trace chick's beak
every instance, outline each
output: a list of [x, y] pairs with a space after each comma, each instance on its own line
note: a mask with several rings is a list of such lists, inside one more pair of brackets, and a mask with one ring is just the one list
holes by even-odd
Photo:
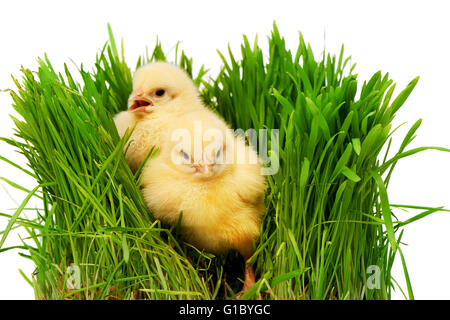
[[214, 165], [214, 163], [210, 163], [205, 155], [203, 155], [203, 158], [201, 162], [200, 163], [199, 172], [200, 172], [207, 177], [209, 177], [212, 173], [212, 169]]
[[212, 171], [212, 165], [208, 164], [202, 164], [204, 165], [200, 166], [199, 171], [207, 177], [209, 177], [211, 175]]
[[137, 91], [132, 93], [128, 101], [129, 105], [128, 111], [132, 112], [141, 113], [150, 113], [154, 110], [152, 110], [153, 105], [153, 101], [144, 95], [142, 91]]

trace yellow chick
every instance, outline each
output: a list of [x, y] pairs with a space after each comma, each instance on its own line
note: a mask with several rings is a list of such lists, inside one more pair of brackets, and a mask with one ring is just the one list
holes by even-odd
[[177, 117], [189, 111], [205, 109], [198, 95], [197, 88], [191, 79], [183, 70], [176, 66], [165, 62], [155, 62], [143, 66], [136, 70], [133, 79], [133, 89], [128, 102], [128, 110], [117, 114], [114, 119], [119, 134], [122, 138], [127, 129], [136, 126], [125, 148], [126, 152], [125, 157], [132, 170], [136, 171], [152, 147], [160, 148], [169, 124]]
[[[186, 113], [181, 118], [173, 119], [160, 154], [145, 165], [143, 173], [142, 191], [148, 207], [156, 218], [167, 224], [176, 225], [182, 211], [181, 232], [186, 235], [186, 240], [198, 248], [214, 253], [221, 253], [236, 248], [246, 260], [253, 254], [253, 244], [258, 239], [262, 217], [265, 211], [264, 198], [266, 186], [265, 178], [261, 174], [261, 166], [255, 150], [247, 145], [242, 137], [236, 136], [221, 119], [209, 109]], [[243, 292], [249, 289], [255, 282], [253, 268], [246, 262]]]

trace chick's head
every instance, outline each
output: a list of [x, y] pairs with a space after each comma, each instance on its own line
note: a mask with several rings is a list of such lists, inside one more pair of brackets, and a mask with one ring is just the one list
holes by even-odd
[[143, 66], [137, 69], [133, 78], [133, 90], [128, 101], [128, 110], [136, 114], [141, 115], [149, 114], [159, 108], [166, 108], [170, 107], [183, 106], [183, 111], [189, 111], [189, 108], [193, 108], [198, 100], [198, 94], [196, 86], [186, 72], [174, 65], [163, 62], [155, 62]]
[[[165, 146], [162, 150], [161, 157], [183, 176], [187, 178], [200, 179], [213, 179], [220, 176], [230, 168], [226, 161], [227, 155], [227, 136], [230, 134], [225, 123], [214, 117], [204, 117], [210, 112], [202, 112], [194, 112], [178, 119], [173, 125], [167, 138]], [[191, 118], [194, 113], [194, 118]]]

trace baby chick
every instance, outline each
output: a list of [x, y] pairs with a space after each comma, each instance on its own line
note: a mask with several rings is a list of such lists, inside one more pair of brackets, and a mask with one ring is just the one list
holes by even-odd
[[266, 186], [265, 178], [261, 174], [261, 167], [256, 153], [252, 147], [247, 146], [243, 138], [234, 135], [227, 125], [210, 110], [206, 109], [187, 113], [181, 117], [173, 120], [160, 154], [145, 165], [143, 173], [142, 190], [147, 205], [156, 218], [170, 225], [176, 225], [182, 210], [180, 230], [186, 237], [186, 241], [201, 249], [214, 253], [221, 253], [236, 248], [246, 260], [244, 287], [243, 291], [247, 290], [256, 282], [253, 269], [246, 261], [253, 254], [253, 243], [258, 239], [262, 217], [265, 211], [264, 198]]
[[187, 74], [177, 66], [162, 62], [155, 62], [143, 66], [136, 70], [133, 79], [133, 90], [128, 101], [128, 110], [117, 114], [114, 119], [120, 138], [124, 135], [127, 129], [136, 126], [125, 148], [126, 152], [125, 156], [129, 165], [133, 171], [136, 171], [149, 152], [152, 147], [160, 148], [168, 125], [177, 117], [186, 112], [205, 108], [199, 98], [196, 86]]

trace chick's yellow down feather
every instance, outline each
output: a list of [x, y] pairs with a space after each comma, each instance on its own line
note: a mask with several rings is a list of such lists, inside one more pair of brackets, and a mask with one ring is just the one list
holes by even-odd
[[[182, 211], [181, 232], [186, 235], [186, 240], [200, 249], [215, 253], [221, 253], [236, 248], [247, 260], [253, 252], [253, 245], [258, 239], [262, 217], [265, 211], [264, 198], [266, 184], [256, 152], [252, 147], [247, 146], [244, 139], [233, 134], [225, 123], [210, 110], [200, 110], [187, 113], [172, 121], [160, 154], [146, 164], [143, 171], [142, 190], [146, 203], [155, 217], [168, 224], [176, 225]], [[248, 289], [254, 282], [253, 268], [246, 267], [244, 290]]]
[[183, 70], [172, 64], [161, 62], [155, 62], [143, 66], [136, 70], [133, 79], [133, 90], [129, 98], [128, 110], [119, 113], [113, 118], [121, 138], [128, 129], [134, 129], [128, 143], [125, 147], [127, 161], [133, 171], [137, 169], [145, 158], [152, 147], [160, 148], [169, 124], [177, 117], [187, 112], [205, 108], [199, 99], [197, 89], [193, 82]]

